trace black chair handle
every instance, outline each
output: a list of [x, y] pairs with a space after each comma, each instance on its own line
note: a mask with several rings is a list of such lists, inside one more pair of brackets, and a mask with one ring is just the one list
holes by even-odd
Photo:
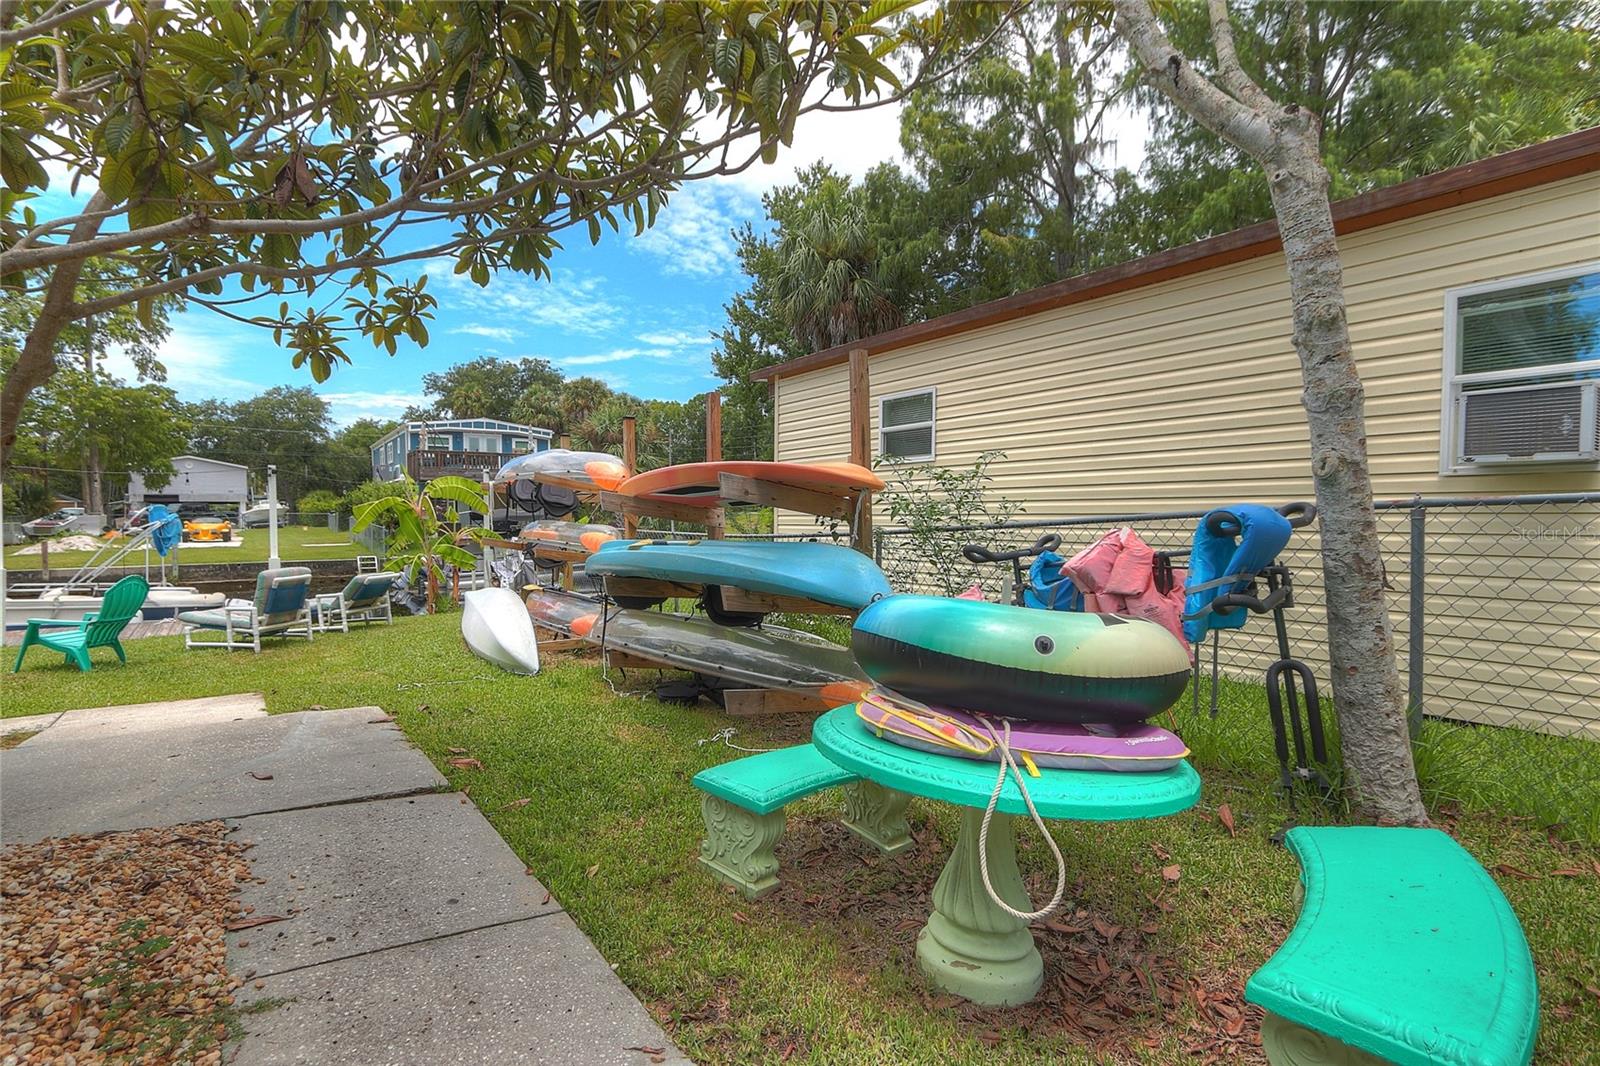
[[1040, 554], [1046, 551], [1053, 551], [1060, 547], [1062, 539], [1058, 533], [1042, 535], [1031, 547], [1005, 552], [996, 552], [977, 544], [968, 544], [962, 550], [963, 556], [969, 561], [976, 564], [983, 564], [1013, 561]]
[[[1315, 505], [1305, 501], [1293, 501], [1275, 509], [1287, 519], [1292, 528], [1298, 529], [1309, 525], [1315, 520], [1317, 512]], [[1211, 514], [1206, 520], [1206, 530], [1214, 535], [1227, 536], [1236, 536], [1241, 532], [1242, 527], [1237, 517], [1228, 511], [1218, 511]]]

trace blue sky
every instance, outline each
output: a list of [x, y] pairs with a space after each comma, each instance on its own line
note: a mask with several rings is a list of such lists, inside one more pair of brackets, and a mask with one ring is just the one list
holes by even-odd
[[[329, 401], [334, 420], [342, 425], [361, 417], [390, 418], [423, 399], [421, 376], [482, 355], [547, 358], [570, 376], [591, 375], [646, 398], [684, 399], [717, 385], [711, 366], [712, 333], [724, 323], [723, 304], [743, 286], [730, 231], [746, 220], [762, 224], [761, 193], [792, 178], [796, 170], [821, 158], [856, 176], [885, 159], [898, 159], [898, 107], [887, 106], [855, 114], [812, 114], [802, 121], [793, 146], [772, 166], [757, 166], [737, 177], [693, 182], [674, 195], [653, 228], [641, 236], [607, 231], [599, 244], [592, 247], [582, 226], [560, 235], [566, 246], [551, 259], [552, 281], [503, 271], [482, 288], [452, 273], [450, 263], [428, 265], [429, 290], [439, 300], [426, 349], [404, 341], [393, 358], [358, 336], [344, 346], [354, 363], [337, 367], [327, 383], [315, 384], [308, 372], [290, 367], [290, 353], [274, 345], [270, 331], [235, 322], [198, 305], [172, 318], [172, 334], [160, 349], [170, 384], [184, 400], [245, 398], [277, 384], [309, 385]], [[93, 192], [84, 182], [74, 197], [68, 193], [69, 175], [53, 174], [52, 188], [35, 202], [41, 216], [69, 213]], [[258, 305], [233, 308], [240, 313], [274, 313], [281, 298], [274, 295]], [[113, 357], [107, 366], [132, 380], [131, 364]]]
[[[172, 317], [173, 332], [160, 350], [170, 384], [183, 400], [242, 399], [278, 384], [311, 386], [328, 400], [334, 421], [343, 425], [362, 417], [394, 418], [407, 406], [424, 401], [421, 376], [482, 355], [546, 358], [570, 376], [591, 375], [645, 398], [684, 399], [716, 386], [710, 360], [713, 334], [724, 322], [723, 304], [743, 286], [730, 231], [746, 220], [762, 224], [761, 193], [791, 180], [796, 171], [820, 159], [856, 177], [883, 160], [900, 160], [897, 104], [854, 113], [811, 113], [801, 118], [793, 143], [772, 166], [757, 165], [735, 177], [692, 182], [674, 195], [653, 228], [641, 236], [608, 232], [592, 247], [582, 226], [562, 235], [565, 247], [553, 257], [551, 282], [504, 271], [483, 288], [452, 274], [450, 263], [428, 267], [429, 289], [439, 301], [426, 349], [404, 341], [393, 358], [358, 336], [345, 345], [353, 364], [337, 366], [327, 383], [314, 384], [308, 372], [290, 367], [290, 353], [273, 345], [271, 331], [241, 324], [198, 306]], [[1125, 114], [1117, 120], [1120, 136], [1114, 164], [1138, 167], [1147, 130], [1142, 117]], [[40, 214], [67, 214], [93, 191], [81, 184], [76, 197], [67, 195], [68, 176], [62, 174], [36, 203]], [[272, 296], [255, 307], [234, 308], [241, 313], [275, 313], [280, 297]], [[107, 367], [132, 380], [131, 364], [112, 358]]]

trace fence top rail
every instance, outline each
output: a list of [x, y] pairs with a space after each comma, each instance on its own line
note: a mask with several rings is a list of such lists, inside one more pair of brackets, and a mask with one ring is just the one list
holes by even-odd
[[[1197, 520], [1216, 508], [1196, 510], [1157, 511], [1044, 518], [1016, 519], [992, 525], [946, 525], [933, 527], [925, 532], [956, 533], [1055, 528], [1069, 526], [1127, 524], [1156, 521]], [[1416, 497], [1373, 501], [1377, 510], [1487, 506], [1527, 506], [1547, 504], [1600, 504], [1600, 491], [1475, 497]], [[905, 536], [919, 531], [906, 527], [885, 527], [877, 531], [884, 536]]]
[[1543, 504], [1592, 503], [1600, 504], [1600, 492], [1568, 492], [1556, 493], [1469, 497], [1465, 496], [1418, 496], [1407, 498], [1375, 501], [1375, 507], [1380, 510], [1441, 507], [1508, 506], [1522, 506]]

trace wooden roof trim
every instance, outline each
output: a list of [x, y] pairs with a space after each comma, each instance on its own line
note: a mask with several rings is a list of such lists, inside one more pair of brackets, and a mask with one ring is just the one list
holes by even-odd
[[[751, 377], [769, 380], [843, 364], [852, 348], [865, 348], [873, 355], [1192, 274], [1276, 252], [1281, 248], [1276, 222], [1270, 220], [1154, 254], [807, 355], [757, 371]], [[1600, 127], [1593, 128], [1339, 201], [1332, 205], [1336, 229], [1342, 235], [1550, 183], [1600, 169]]]

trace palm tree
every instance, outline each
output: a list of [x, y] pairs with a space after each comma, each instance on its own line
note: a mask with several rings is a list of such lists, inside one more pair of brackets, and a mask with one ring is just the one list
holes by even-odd
[[785, 227], [777, 246], [779, 269], [774, 285], [777, 307], [796, 338], [812, 350], [822, 350], [894, 328], [902, 323], [902, 315], [880, 281], [877, 246], [869, 231], [865, 213], [859, 201], [838, 181], [824, 184], [795, 225]]

